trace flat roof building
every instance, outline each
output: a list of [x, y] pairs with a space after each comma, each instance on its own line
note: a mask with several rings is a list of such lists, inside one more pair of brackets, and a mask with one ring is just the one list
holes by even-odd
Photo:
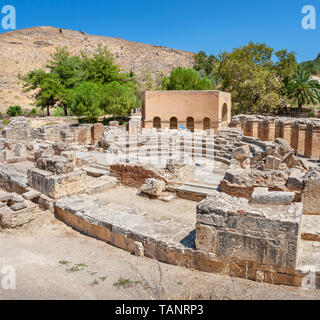
[[143, 127], [148, 129], [153, 128], [164, 128], [175, 129], [183, 127], [192, 131], [209, 130], [214, 134], [220, 129], [228, 126], [232, 119], [231, 110], [232, 105], [231, 100], [231, 94], [226, 92], [215, 90], [207, 91], [148, 91], [143, 94], [142, 101], [142, 117]]

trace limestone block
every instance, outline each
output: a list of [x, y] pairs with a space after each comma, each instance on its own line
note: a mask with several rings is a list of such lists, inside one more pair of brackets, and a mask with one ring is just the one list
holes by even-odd
[[158, 197], [162, 195], [166, 188], [166, 186], [165, 182], [160, 180], [154, 179], [148, 179], [144, 182], [146, 183], [141, 187], [140, 191], [147, 195], [154, 197]]
[[264, 192], [258, 191], [258, 193], [255, 189], [252, 195], [251, 203], [261, 204], [266, 205], [290, 205], [293, 201], [295, 196], [295, 192], [268, 192], [270, 191]]
[[14, 150], [15, 156], [25, 158], [27, 157], [27, 149], [25, 145], [20, 143], [16, 145]]
[[135, 242], [135, 255], [139, 257], [143, 257], [144, 255], [144, 247], [142, 243], [140, 242]]
[[17, 211], [27, 208], [27, 203], [25, 202], [19, 202], [17, 203], [16, 203], [10, 206], [10, 209], [14, 211]]
[[104, 127], [102, 123], [99, 123], [95, 124], [91, 127], [91, 131], [92, 145], [94, 146], [101, 140], [103, 135]]
[[252, 153], [251, 155], [250, 149], [248, 145], [244, 145], [234, 150], [232, 154], [232, 158], [238, 160], [238, 161], [242, 161], [246, 160], [246, 159], [251, 157]]
[[31, 202], [27, 201], [26, 201], [23, 207], [21, 205], [19, 211], [15, 206], [16, 211], [15, 211], [10, 208], [6, 206], [0, 209], [0, 226], [4, 229], [8, 229], [20, 227], [28, 223], [36, 218], [40, 213], [40, 211], [37, 205]]
[[320, 172], [319, 168], [314, 168], [316, 169], [310, 169], [307, 173], [303, 178], [302, 203], [303, 201], [303, 213], [306, 214], [320, 215]]
[[34, 189], [51, 198], [56, 199], [67, 196], [80, 193], [86, 191], [86, 172], [80, 170], [76, 170], [72, 172], [65, 174], [59, 175], [55, 175], [50, 172], [41, 170], [36, 168], [32, 170], [28, 170], [28, 181], [30, 186]]
[[41, 195], [41, 193], [35, 190], [31, 190], [27, 192], [22, 195], [24, 199], [32, 201], [35, 199], [39, 198]]
[[[222, 193], [217, 192], [198, 204], [197, 209], [197, 223], [196, 248], [205, 251], [213, 253], [218, 257], [226, 261], [233, 258], [245, 261], [250, 261], [288, 268], [295, 268], [299, 251], [300, 239], [300, 229], [302, 213], [302, 204], [296, 203], [289, 205], [279, 205], [269, 206], [258, 204], [251, 204], [246, 200], [233, 197]], [[264, 190], [259, 190], [258, 195], [264, 195]]]
[[288, 189], [293, 190], [302, 190], [303, 184], [303, 176], [305, 175], [302, 171], [295, 169], [291, 169], [290, 175], [288, 179], [287, 186]]
[[64, 174], [72, 172], [74, 169], [74, 163], [68, 159], [64, 157], [60, 156], [50, 156], [52, 157], [44, 158], [40, 158], [38, 159], [36, 164], [39, 169], [49, 171], [53, 173], [58, 175], [60, 174]]

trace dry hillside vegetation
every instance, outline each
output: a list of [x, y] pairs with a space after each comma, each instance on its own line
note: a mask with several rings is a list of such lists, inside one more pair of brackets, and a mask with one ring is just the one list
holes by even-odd
[[149, 70], [153, 73], [162, 72], [167, 74], [179, 66], [186, 67], [192, 67], [194, 62], [193, 57], [194, 54], [190, 52], [133, 42], [117, 38], [94, 36], [88, 35], [82, 32], [55, 28], [51, 27], [36, 27], [0, 34], [0, 112], [12, 105], [19, 105], [25, 108], [30, 107], [33, 103], [31, 95], [23, 92], [17, 78], [19, 73], [25, 73], [33, 69], [44, 67], [51, 53], [55, 52], [55, 47], [60, 47], [67, 46], [72, 54], [79, 54], [82, 49], [88, 52], [93, 52], [98, 45], [107, 46], [114, 55], [116, 59], [116, 63], [126, 72], [132, 71], [138, 73], [143, 70]]

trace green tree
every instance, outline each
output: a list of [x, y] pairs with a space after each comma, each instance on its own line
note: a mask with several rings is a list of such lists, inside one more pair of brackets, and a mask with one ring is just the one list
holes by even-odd
[[288, 95], [294, 106], [295, 106], [301, 109], [305, 106], [314, 105], [320, 102], [320, 83], [317, 81], [312, 79], [309, 73], [305, 71], [300, 71], [296, 74], [295, 74], [289, 82], [287, 87]]
[[38, 69], [30, 72], [26, 75], [21, 78], [24, 82], [24, 87], [25, 91], [29, 91], [36, 90], [34, 96], [36, 100], [36, 105], [42, 109], [47, 109], [47, 115], [50, 116], [50, 107], [54, 107], [55, 104], [62, 99], [65, 94], [65, 89], [61, 83], [58, 76], [52, 73], [46, 73], [44, 70]]
[[224, 53], [220, 55], [220, 60], [218, 73], [222, 80], [222, 89], [232, 93], [233, 107], [235, 113], [265, 113], [267, 114], [275, 112], [287, 98], [285, 89], [286, 83], [295, 71], [297, 66], [294, 53], [284, 50], [274, 53], [274, 50], [263, 43], [257, 44], [251, 42], [246, 46], [235, 49], [230, 53]]
[[103, 87], [102, 107], [104, 111], [104, 114], [111, 114], [115, 116], [120, 116], [122, 117], [128, 115], [136, 106], [137, 100], [132, 88], [118, 82], [113, 82]]
[[164, 77], [162, 81], [162, 90], [211, 90], [213, 87], [212, 82], [207, 78], [201, 78], [195, 70], [179, 67], [172, 71], [169, 77]]
[[80, 116], [84, 116], [90, 120], [95, 121], [102, 115], [102, 86], [98, 84], [90, 82], [84, 82], [73, 89], [72, 96], [71, 109], [74, 115]]
[[84, 52], [81, 53], [82, 67], [81, 76], [83, 80], [88, 82], [90, 81], [98, 83], [105, 85], [114, 81], [116, 81], [122, 84], [126, 84], [130, 86], [134, 86], [132, 80], [129, 74], [121, 73], [121, 68], [114, 63], [114, 57], [107, 47], [103, 47], [100, 45], [96, 50], [96, 52], [91, 56]]
[[206, 77], [212, 81], [214, 87], [216, 87], [220, 82], [219, 76], [217, 71], [218, 71], [219, 64], [220, 62], [219, 58], [214, 55], [207, 56], [206, 52], [200, 51], [199, 53], [194, 56], [195, 63], [194, 68], [199, 74], [202, 78]]

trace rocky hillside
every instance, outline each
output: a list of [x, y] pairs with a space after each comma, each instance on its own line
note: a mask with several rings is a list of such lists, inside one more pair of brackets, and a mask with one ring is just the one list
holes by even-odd
[[137, 43], [117, 38], [94, 36], [88, 35], [82, 32], [63, 29], [62, 30], [51, 27], [37, 27], [0, 34], [0, 111], [5, 110], [8, 106], [17, 104], [23, 107], [30, 107], [33, 102], [30, 95], [22, 92], [17, 76], [20, 73], [25, 73], [33, 69], [44, 66], [51, 53], [55, 51], [55, 47], [68, 46], [70, 51], [74, 54], [78, 54], [81, 50], [85, 50], [90, 53], [100, 44], [108, 47], [111, 52], [115, 55], [117, 64], [121, 66], [124, 71], [128, 72], [131, 70], [136, 73], [142, 70], [147, 69], [154, 73], [160, 71], [167, 73], [179, 66], [188, 67], [193, 67], [193, 53], [174, 49]]

